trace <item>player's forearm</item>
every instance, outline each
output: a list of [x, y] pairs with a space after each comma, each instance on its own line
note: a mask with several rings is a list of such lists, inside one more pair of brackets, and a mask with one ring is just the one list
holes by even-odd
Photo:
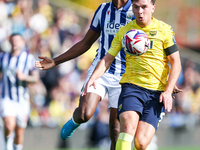
[[34, 83], [38, 82], [39, 78], [39, 73], [35, 71], [30, 75], [26, 76], [24, 80], [25, 81], [28, 83]]
[[181, 71], [181, 66], [180, 61], [176, 61], [178, 62], [173, 62], [175, 63], [171, 64], [171, 68], [169, 74], [169, 76], [167, 84], [165, 91], [169, 91], [171, 94], [177, 81]]
[[100, 36], [100, 32], [96, 32], [91, 29], [89, 29], [84, 38], [79, 42], [72, 47], [67, 51], [61, 55], [53, 59], [55, 63], [55, 65], [57, 65], [66, 61], [68, 61], [77, 57], [81, 55], [86, 52], [99, 37]]
[[105, 61], [103, 60], [101, 60], [97, 65], [92, 75], [91, 76], [92, 79], [95, 80], [101, 77], [105, 72], [108, 68], [107, 66], [106, 68]]
[[36, 83], [38, 80], [38, 78], [34, 76], [27, 76], [25, 81], [29, 83]]
[[96, 67], [91, 77], [91, 78], [95, 80], [101, 77], [106, 71], [110, 66], [113, 61], [115, 57], [107, 53], [101, 61], [100, 60]]
[[55, 63], [55, 65], [57, 65], [64, 62], [68, 61], [77, 57], [81, 55], [88, 50], [91, 46], [92, 45], [87, 45], [82, 43], [84, 42], [79, 42], [76, 44], [67, 51], [64, 53], [53, 59]]

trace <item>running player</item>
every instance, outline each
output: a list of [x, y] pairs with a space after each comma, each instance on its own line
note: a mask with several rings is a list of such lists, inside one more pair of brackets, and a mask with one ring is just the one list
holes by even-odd
[[[35, 60], [32, 54], [27, 52], [25, 46], [25, 42], [20, 34], [13, 34], [10, 38], [10, 42], [12, 46], [12, 49], [10, 53], [1, 53], [0, 58], [0, 70], [2, 74], [1, 86], [0, 105], [0, 112], [2, 119], [3, 117], [5, 132], [6, 150], [20, 150], [23, 148], [24, 134], [28, 119], [30, 107], [29, 100], [29, 95], [28, 90], [27, 83], [33, 82], [37, 82], [39, 78], [39, 74], [35, 67]], [[13, 142], [14, 139], [14, 144]]]
[[[49, 69], [59, 64], [70, 60], [79, 56], [88, 50], [96, 40], [100, 37], [100, 43], [98, 51], [97, 49], [97, 54], [91, 66], [88, 71], [87, 81], [95, 68], [97, 63], [104, 57], [110, 47], [112, 41], [115, 35], [120, 28], [120, 27], [125, 25], [129, 22], [135, 19], [132, 11], [131, 0], [113, 0], [107, 3], [103, 3], [99, 6], [94, 15], [91, 23], [90, 28], [85, 36], [81, 41], [76, 44], [66, 52], [56, 58], [52, 59], [45, 57], [39, 57], [43, 61], [36, 61], [36, 67], [42, 70]], [[110, 113], [109, 125], [110, 129], [111, 146], [111, 150], [115, 150], [115, 145], [118, 137], [119, 131], [119, 123], [117, 119], [117, 112], [118, 98], [121, 91], [121, 87], [119, 83], [122, 75], [125, 71], [125, 54], [123, 50], [122, 50], [113, 61], [112, 65], [108, 70], [97, 82], [97, 87], [95, 90], [92, 86], [86, 95], [80, 97], [80, 101], [79, 105], [75, 110], [72, 117], [63, 127], [61, 131], [61, 138], [66, 139], [70, 137], [78, 126], [83, 123], [88, 121], [93, 115], [99, 102], [103, 99], [107, 92], [108, 93]]]
[[[120, 83], [122, 86], [122, 90], [119, 98], [118, 109], [118, 114], [120, 122], [120, 134], [116, 146], [116, 150], [131, 150], [133, 138], [135, 139], [135, 148], [139, 150], [145, 150], [148, 146], [157, 129], [159, 124], [166, 112], [170, 112], [172, 108], [172, 98], [171, 94], [181, 71], [181, 63], [179, 53], [172, 28], [167, 24], [159, 20], [155, 19], [152, 15], [155, 9], [155, 0], [132, 0], [134, 14], [136, 18], [124, 27], [121, 27], [119, 31], [116, 35], [108, 52], [102, 60], [98, 63], [96, 68], [85, 87], [82, 96], [85, 96], [91, 87], [97, 88], [96, 83], [103, 74], [110, 66], [115, 57], [121, 52], [122, 44], [122, 38], [126, 32], [132, 29], [140, 29], [147, 33], [150, 40], [150, 46], [147, 52], [140, 56], [133, 56], [126, 54], [126, 71], [121, 78]], [[170, 62], [171, 67], [169, 70], [168, 61]]]

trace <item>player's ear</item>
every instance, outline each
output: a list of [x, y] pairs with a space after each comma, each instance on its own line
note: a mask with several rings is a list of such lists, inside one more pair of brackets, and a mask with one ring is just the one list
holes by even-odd
[[154, 13], [155, 9], [155, 3], [152, 7], [152, 13]]

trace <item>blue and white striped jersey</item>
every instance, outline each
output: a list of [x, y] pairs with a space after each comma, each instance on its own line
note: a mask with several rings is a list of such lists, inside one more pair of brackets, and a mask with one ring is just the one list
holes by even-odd
[[29, 99], [29, 92], [27, 87], [27, 83], [24, 81], [19, 80], [16, 75], [16, 72], [19, 71], [23, 72], [25, 75], [29, 75], [30, 71], [33, 71], [35, 68], [35, 60], [33, 55], [24, 50], [19, 54], [21, 55], [17, 56], [12, 56], [11, 53], [1, 53], [0, 56], [0, 72], [1, 70], [3, 74], [1, 82], [1, 95], [0, 99], [8, 99], [16, 101], [26, 100]]
[[[96, 57], [95, 58], [92, 66], [96, 66], [96, 65], [105, 55], [109, 49], [111, 45], [111, 43], [116, 33], [117, 33], [121, 26], [124, 26], [131, 21], [135, 19], [134, 15], [132, 11], [132, 5], [131, 0], [128, 0], [127, 4], [123, 7], [117, 10], [113, 3], [112, 2], [106, 3], [102, 3], [98, 8], [95, 13], [92, 21], [90, 27], [93, 30], [97, 32], [101, 32], [100, 38], [100, 42]], [[122, 49], [115, 58], [113, 62], [107, 72], [113, 74], [117, 76], [122, 76], [122, 75], [125, 71], [126, 64], [125, 61], [125, 53], [123, 49]]]

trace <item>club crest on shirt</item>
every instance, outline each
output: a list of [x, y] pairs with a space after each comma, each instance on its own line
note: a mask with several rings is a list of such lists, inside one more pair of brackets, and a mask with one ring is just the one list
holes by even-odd
[[154, 36], [157, 35], [157, 31], [150, 30], [149, 33], [150, 36]]
[[133, 16], [133, 12], [127, 12], [126, 18], [129, 20], [132, 20]]

